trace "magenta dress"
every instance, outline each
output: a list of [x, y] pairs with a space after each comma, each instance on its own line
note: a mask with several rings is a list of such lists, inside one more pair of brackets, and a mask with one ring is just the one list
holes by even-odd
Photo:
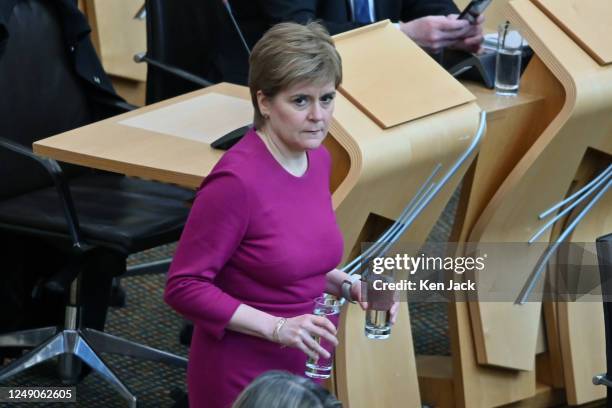
[[279, 344], [226, 329], [228, 323], [238, 306], [243, 303], [275, 316], [292, 317], [313, 312], [313, 299], [323, 294], [325, 286], [325, 275], [340, 263], [343, 248], [342, 237], [333, 211], [329, 186], [331, 163], [329, 154], [323, 146], [308, 152], [308, 168], [303, 176], [297, 177], [290, 174], [276, 161], [254, 130], [250, 130], [243, 139], [225, 154], [205, 180], [198, 192], [171, 266], [165, 292], [165, 302], [194, 323], [195, 329], [191, 345], [187, 378], [190, 408], [225, 408], [230, 406], [241, 391], [258, 375], [272, 369], [285, 370], [303, 376], [307, 355], [295, 348], [281, 348]]

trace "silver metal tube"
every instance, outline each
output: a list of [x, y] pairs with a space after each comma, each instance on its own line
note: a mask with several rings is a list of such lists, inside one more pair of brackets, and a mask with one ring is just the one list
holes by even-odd
[[433, 189], [410, 215], [407, 221], [403, 225], [396, 235], [393, 240], [390, 240], [380, 253], [378, 256], [383, 256], [392, 246], [421, 213], [425, 207], [427, 207], [446, 184], [451, 177], [454, 176], [458, 169], [462, 166], [465, 161], [473, 152], [478, 145], [483, 135], [486, 128], [486, 112], [482, 111], [480, 115], [480, 122], [478, 130], [470, 145], [462, 155], [458, 158], [450, 169], [436, 185]]
[[[416, 207], [406, 214], [406, 221], [393, 233], [393, 237], [383, 244], [382, 249], [378, 252], [377, 256], [383, 256], [397, 241], [405, 231], [421, 213], [424, 209], [442, 189], [448, 181], [464, 163], [467, 158], [472, 154], [478, 145], [483, 135], [486, 128], [486, 112], [481, 110], [479, 126], [477, 132], [468, 148], [464, 152], [455, 162], [439, 182], [433, 184], [427, 192], [421, 197], [419, 197]], [[351, 273], [355, 272], [352, 269]]]
[[[353, 264], [357, 261], [361, 261], [363, 260], [367, 263], [370, 259], [374, 257], [374, 253], [379, 251], [385, 244], [387, 242], [396, 240], [397, 232], [402, 230], [404, 224], [409, 218], [412, 213], [412, 207], [416, 207], [426, 198], [426, 194], [435, 186], [435, 183], [431, 183], [422, 195], [420, 195], [416, 201], [410, 205], [410, 211], [405, 214], [400, 222], [392, 225], [385, 233], [384, 238], [382, 237], [378, 240], [363, 254], [355, 259], [351, 264]], [[341, 269], [350, 275], [360, 269], [362, 263], [356, 263], [348, 272], [346, 267]]]
[[539, 215], [539, 219], [546, 218], [548, 215], [567, 203], [573, 200], [587, 190], [590, 189], [593, 184], [598, 182], [602, 178], [611, 173], [612, 173], [612, 165], [610, 165], [595, 178], [590, 182], [579, 190], [574, 193], [562, 201], [556, 204], [552, 207], [545, 211]]
[[532, 236], [528, 243], [531, 244], [536, 240], [547, 230], [556, 222], [566, 214], [587, 198], [611, 177], [612, 177], [612, 173], [608, 172], [606, 177], [600, 180], [596, 183], [590, 182], [591, 187], [587, 190], [582, 195], [545, 224], [545, 225]]
[[[432, 189], [435, 184], [432, 182], [424, 192], [420, 189], [410, 202], [410, 203], [405, 209], [397, 220], [387, 229], [383, 235], [379, 238], [362, 254], [357, 257], [349, 264], [341, 269], [351, 275], [356, 272], [361, 266], [361, 260], [372, 258], [372, 254], [379, 250], [383, 243], [393, 236], [397, 230], [398, 231], [409, 216], [412, 210], [412, 208], [419, 204], [428, 192]], [[421, 187], [425, 187], [425, 183]]]
[[403, 222], [411, 208], [417, 203], [420, 196], [422, 195], [423, 191], [427, 185], [439, 171], [441, 168], [441, 164], [437, 164], [436, 166], [425, 182], [420, 186], [416, 193], [397, 219], [385, 232], [381, 237], [375, 241], [375, 243], [362, 254], [354, 259], [342, 268], [343, 272], [347, 270], [357, 263], [364, 257], [366, 257], [374, 251], [377, 244], [386, 240], [389, 235], [398, 228], [399, 225]]
[[65, 329], [71, 330], [75, 330], [77, 329], [78, 319], [78, 308], [75, 306], [66, 306], [65, 309]]
[[562, 242], [563, 242], [576, 227], [579, 223], [589, 212], [594, 205], [600, 200], [610, 187], [612, 183], [611, 179], [596, 195], [561, 234], [553, 245], [549, 246], [534, 268], [534, 270], [526, 282], [515, 302], [517, 304], [524, 304], [535, 287], [548, 261]]

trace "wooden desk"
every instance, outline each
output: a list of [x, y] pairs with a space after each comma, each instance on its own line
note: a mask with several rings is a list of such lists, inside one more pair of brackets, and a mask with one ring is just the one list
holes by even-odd
[[[250, 102], [249, 89], [240, 86], [224, 83], [145, 107], [35, 142], [33, 146], [34, 153], [60, 161], [162, 182], [173, 184], [196, 189], [224, 152], [213, 149], [206, 143], [125, 125], [120, 122], [210, 93], [218, 93], [235, 96]], [[510, 110], [529, 108], [534, 104], [539, 102], [542, 98], [524, 93], [515, 98], [499, 97], [494, 92], [478, 84], [467, 81], [463, 84], [477, 97], [477, 104], [488, 113], [489, 129], [487, 135], [491, 134], [491, 125], [494, 121], [504, 117]], [[199, 112], [193, 111], [193, 115], [196, 120]]]
[[[35, 153], [61, 161], [153, 180], [179, 185], [196, 189], [224, 152], [212, 149], [208, 143], [126, 125], [121, 123], [149, 112], [160, 111], [162, 115], [166, 115], [162, 109], [208, 94], [215, 93], [233, 96], [250, 102], [248, 88], [229, 84], [218, 85], [190, 93], [95, 123], [36, 142], [33, 147]], [[192, 111], [186, 114], [196, 122], [201, 115], [196, 107], [192, 107]], [[231, 117], [234, 112], [218, 112], [222, 119], [226, 118], [232, 123]], [[247, 113], [251, 119], [253, 113]], [[242, 110], [239, 115], [245, 115]]]

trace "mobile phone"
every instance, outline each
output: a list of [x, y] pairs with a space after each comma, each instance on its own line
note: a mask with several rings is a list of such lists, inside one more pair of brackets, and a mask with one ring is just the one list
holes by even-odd
[[470, 24], [474, 24], [480, 14], [482, 14], [492, 1], [493, 0], [472, 0], [467, 6], [461, 13], [457, 19], [464, 19], [469, 20]]

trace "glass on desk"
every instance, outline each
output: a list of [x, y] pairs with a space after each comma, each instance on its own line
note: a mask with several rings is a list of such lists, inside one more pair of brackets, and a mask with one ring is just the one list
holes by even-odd
[[519, 87], [522, 55], [523, 43], [523, 39], [519, 31], [507, 22], [498, 27], [497, 57], [496, 61], [495, 84], [495, 90], [498, 95], [511, 96], [517, 95]]
[[[331, 354], [328, 359], [321, 356], [317, 359], [309, 358], [306, 364], [305, 375], [311, 378], [322, 379], [326, 379], [330, 377], [332, 369], [333, 363], [334, 345], [324, 338], [320, 338], [319, 336], [314, 336], [315, 340], [327, 351]], [[327, 317], [335, 325], [337, 325], [341, 304], [340, 300], [333, 297], [323, 296], [315, 299], [314, 304], [314, 309], [313, 314], [315, 315]]]
[[365, 298], [368, 304], [368, 307], [365, 313], [365, 334], [367, 338], [380, 340], [389, 338], [391, 333], [390, 310], [394, 303], [396, 298], [396, 293], [394, 289], [390, 289], [388, 285], [395, 282], [394, 277], [383, 275], [378, 275], [371, 273], [364, 278], [366, 286], [367, 294]]

